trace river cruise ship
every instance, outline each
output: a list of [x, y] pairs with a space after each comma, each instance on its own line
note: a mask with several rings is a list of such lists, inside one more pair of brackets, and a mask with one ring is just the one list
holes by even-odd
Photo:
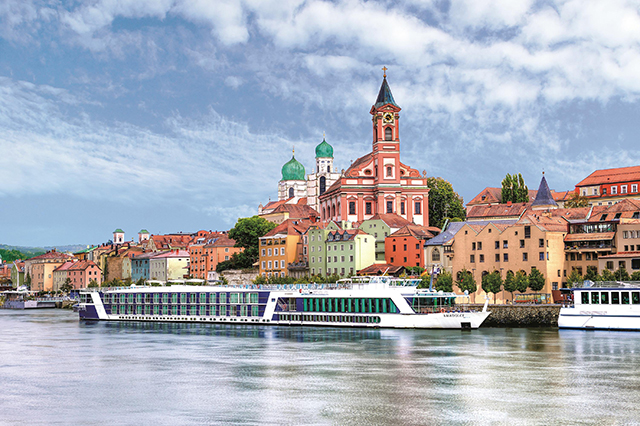
[[633, 330], [640, 331], [640, 283], [606, 282], [592, 282], [588, 281], [572, 289], [574, 302], [572, 306], [562, 307], [559, 314], [558, 323], [559, 328], [594, 330]]
[[205, 286], [183, 285], [130, 287], [111, 289], [87, 289], [80, 292], [79, 317], [83, 320], [170, 322], [334, 326], [347, 327], [453, 329], [478, 328], [488, 316], [487, 301], [481, 311], [468, 309], [463, 305], [456, 304], [456, 299], [464, 296], [416, 288], [420, 280], [385, 277], [371, 277], [360, 280], [343, 280], [333, 284], [250, 285], [234, 286]]

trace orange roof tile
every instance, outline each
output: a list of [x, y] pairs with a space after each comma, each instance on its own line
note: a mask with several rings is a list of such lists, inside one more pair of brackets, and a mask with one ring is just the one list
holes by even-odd
[[588, 186], [636, 181], [640, 181], [640, 166], [633, 166], [629, 167], [596, 170], [580, 182], [576, 184], [576, 187]]

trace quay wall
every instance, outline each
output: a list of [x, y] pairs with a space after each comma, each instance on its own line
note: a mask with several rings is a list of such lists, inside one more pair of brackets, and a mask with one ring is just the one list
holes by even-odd
[[238, 285], [251, 284], [254, 279], [258, 276], [258, 271], [257, 269], [252, 272], [247, 272], [240, 270], [228, 270], [221, 273], [222, 276], [227, 279], [227, 280], [230, 285]]
[[[491, 313], [481, 327], [558, 327], [558, 318], [561, 305], [554, 304], [534, 305], [493, 305], [489, 304], [488, 309]], [[482, 309], [482, 305], [474, 305], [478, 309]]]

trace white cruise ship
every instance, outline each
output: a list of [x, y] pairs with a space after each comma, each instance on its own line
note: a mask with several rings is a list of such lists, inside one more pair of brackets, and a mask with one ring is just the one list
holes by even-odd
[[464, 296], [416, 288], [420, 280], [385, 277], [371, 277], [359, 281], [345, 280], [332, 284], [250, 285], [236, 286], [205, 286], [183, 285], [131, 287], [112, 289], [87, 289], [80, 292], [79, 317], [84, 320], [217, 323], [243, 324], [302, 325], [348, 327], [449, 329], [474, 329], [479, 327], [490, 313], [487, 309], [488, 299], [481, 311], [470, 309], [456, 303], [456, 299]]
[[581, 286], [572, 290], [574, 297], [574, 305], [561, 308], [558, 320], [558, 328], [566, 328], [592, 330], [596, 329], [609, 330], [640, 330], [640, 285], [620, 282], [586, 282]]

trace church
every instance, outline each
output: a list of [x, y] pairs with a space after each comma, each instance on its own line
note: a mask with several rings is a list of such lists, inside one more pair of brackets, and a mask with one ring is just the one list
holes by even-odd
[[348, 169], [337, 173], [333, 164], [333, 147], [324, 139], [316, 148], [316, 167], [313, 173], [306, 175], [304, 166], [295, 159], [295, 152], [290, 161], [282, 167], [282, 178], [278, 184], [278, 201], [269, 202], [266, 206], [259, 205], [259, 214], [267, 214], [284, 204], [304, 204], [314, 209], [320, 216], [322, 222], [335, 221], [361, 222], [371, 218], [378, 214], [396, 214], [418, 225], [429, 226], [428, 207], [428, 191], [426, 172], [422, 173], [400, 162], [400, 108], [395, 101], [386, 78], [386, 68], [382, 68], [385, 72], [376, 102], [371, 108], [373, 137], [372, 151], [354, 161]]

